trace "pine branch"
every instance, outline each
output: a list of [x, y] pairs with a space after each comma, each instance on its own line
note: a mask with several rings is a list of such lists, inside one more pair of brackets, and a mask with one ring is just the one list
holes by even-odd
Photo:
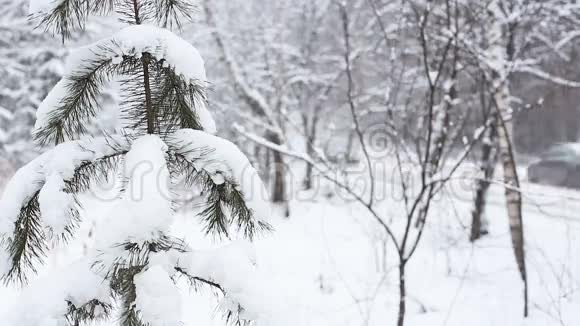
[[100, 47], [96, 57], [84, 63], [84, 65], [65, 79], [66, 84], [65, 87], [68, 92], [65, 96], [61, 98], [57, 108], [49, 112], [45, 124], [43, 125], [34, 132], [34, 138], [40, 145], [57, 144], [64, 142], [66, 139], [72, 140], [76, 139], [81, 135], [88, 133], [87, 124], [96, 114], [100, 107], [98, 99], [106, 82], [110, 79], [112, 66], [112, 57], [111, 53], [112, 49], [107, 47]]
[[[32, 16], [33, 20], [38, 20], [38, 27], [43, 26], [45, 30], [52, 33], [61, 35], [63, 42], [72, 37], [73, 32], [85, 29], [86, 22], [90, 15], [105, 15], [114, 12], [119, 13], [121, 22], [132, 24], [139, 24], [154, 20], [163, 27], [168, 28], [176, 27], [181, 30], [184, 20], [191, 21], [195, 7], [187, 0], [142, 0], [138, 1], [128, 0], [53, 0], [59, 2], [48, 11], [37, 13]], [[135, 16], [138, 12], [138, 20], [136, 23]]]
[[115, 293], [117, 293], [122, 303], [122, 308], [120, 319], [119, 321], [121, 326], [145, 326], [146, 324], [139, 318], [139, 314], [136, 308], [135, 302], [136, 298], [136, 288], [134, 282], [134, 277], [144, 269], [144, 266], [131, 266], [124, 268], [119, 268], [113, 276], [111, 280], [111, 287]]
[[127, 128], [135, 131], [141, 134], [147, 133], [147, 113], [145, 103], [145, 91], [143, 70], [141, 61], [139, 56], [122, 58], [125, 63], [124, 68], [118, 71], [119, 75], [123, 77], [120, 81], [122, 100], [120, 104], [121, 117], [127, 124]]
[[115, 6], [116, 0], [94, 0], [89, 2], [92, 3], [91, 10], [90, 12], [97, 14], [103, 15], [112, 12], [115, 8]]
[[225, 189], [225, 184], [215, 186], [209, 176], [205, 176], [206, 181], [203, 183], [204, 191], [208, 192], [205, 198], [206, 203], [206, 207], [200, 214], [206, 224], [205, 229], [207, 233], [214, 233], [228, 237], [228, 227], [230, 223], [226, 213], [225, 208], [227, 197]]
[[130, 254], [128, 259], [119, 257], [105, 278], [110, 280], [111, 288], [114, 294], [118, 296], [122, 303], [120, 320], [119, 321], [121, 326], [146, 326], [141, 320], [135, 306], [136, 292], [134, 281], [134, 276], [143, 271], [146, 266], [147, 256], [142, 256], [143, 252], [133, 252], [129, 249]]
[[205, 90], [201, 83], [196, 83], [188, 81], [176, 73], [174, 69], [169, 67], [164, 67], [164, 61], [162, 60], [155, 65], [156, 75], [156, 84], [154, 105], [157, 109], [157, 121], [164, 126], [162, 131], [169, 133], [181, 128], [188, 128], [192, 129], [203, 130], [196, 110], [205, 100]]
[[195, 8], [190, 1], [186, 0], [154, 0], [156, 8], [156, 20], [162, 27], [167, 28], [171, 28], [174, 26], [181, 30], [182, 27], [182, 19], [191, 20], [193, 12]]
[[129, 241], [116, 245], [116, 248], [121, 249], [119, 256], [116, 257], [110, 266], [105, 262], [101, 260], [95, 262], [93, 267], [102, 272], [106, 272], [105, 278], [110, 280], [112, 290], [117, 294], [123, 294], [124, 286], [129, 272], [134, 271], [137, 269], [142, 270], [149, 264], [149, 258], [152, 253], [156, 253], [173, 251], [182, 252], [186, 252], [186, 246], [183, 240], [164, 235], [160, 235], [157, 239], [140, 243], [130, 242]]
[[53, 0], [59, 2], [52, 9], [47, 12], [43, 12], [33, 15], [33, 19], [39, 20], [38, 27], [43, 26], [45, 30], [54, 33], [60, 34], [64, 43], [65, 39], [70, 39], [74, 30], [83, 30], [87, 19], [92, 14], [105, 14], [111, 12], [114, 8], [115, 0]]
[[44, 26], [45, 30], [54, 33], [61, 34], [63, 42], [71, 37], [73, 29], [83, 29], [88, 13], [88, 1], [84, 0], [63, 0], [51, 10], [47, 13], [43, 13], [39, 14], [41, 20], [37, 26]]
[[[29, 199], [25, 201], [15, 224], [15, 230], [11, 238], [5, 240], [11, 259], [12, 267], [4, 278], [5, 283], [13, 282], [26, 283], [28, 270], [37, 273], [36, 266], [42, 263], [48, 249], [47, 242], [47, 234], [42, 221], [39, 202], [39, 195], [43, 186], [41, 185], [38, 189]], [[87, 190], [94, 181], [106, 178], [109, 172], [116, 167], [121, 157], [127, 152], [121, 145], [109, 144], [115, 147], [116, 153], [99, 158], [95, 160], [83, 162], [76, 168], [71, 178], [65, 181], [65, 192], [73, 196], [74, 201], [68, 212], [70, 222], [65, 228], [63, 233], [54, 235], [57, 241], [67, 241], [71, 239], [80, 221], [80, 216], [78, 211], [80, 204], [76, 195]]]
[[117, 153], [105, 156], [94, 161], [88, 161], [81, 164], [75, 171], [71, 179], [65, 181], [66, 187], [65, 192], [72, 195], [74, 203], [70, 210], [70, 223], [64, 228], [64, 233], [57, 235], [57, 240], [67, 242], [74, 236], [74, 232], [81, 221], [79, 210], [82, 206], [76, 194], [82, 193], [89, 190], [91, 185], [107, 181], [111, 173], [117, 170], [121, 161], [127, 150], [119, 150]]
[[132, 25], [136, 24], [140, 24], [152, 21], [155, 15], [154, 7], [152, 7], [150, 1], [138, 0], [117, 0], [115, 4], [115, 10], [117, 14], [119, 14], [120, 18], [119, 20], [123, 23]]
[[238, 229], [243, 229], [246, 237], [252, 240], [258, 230], [260, 232], [268, 231], [272, 231], [271, 225], [262, 221], [255, 221], [253, 211], [247, 207], [244, 197], [237, 184], [233, 182], [226, 183], [229, 188], [227, 201], [226, 202], [230, 209], [236, 223]]
[[[142, 64], [137, 58], [132, 58], [133, 62], [128, 62], [123, 70], [118, 73], [125, 76], [121, 82], [122, 93], [124, 98], [121, 104], [121, 110], [124, 120], [130, 121], [130, 128], [140, 133], [148, 133], [152, 126], [160, 135], [167, 135], [180, 128], [203, 129], [196, 111], [197, 107], [205, 101], [205, 89], [199, 84], [185, 80], [182, 76], [176, 74], [173, 68], [165, 67], [164, 60], [158, 60], [149, 56], [147, 71], [152, 82], [145, 86], [145, 77], [143, 69], [138, 67]], [[154, 126], [149, 125], [148, 111], [145, 99], [147, 98], [146, 89], [150, 91], [151, 105], [154, 110]]]
[[[218, 291], [215, 295], [220, 294], [225, 297], [227, 294], [224, 288], [219, 284], [211, 280], [206, 279], [191, 275], [181, 267], [175, 267], [175, 271], [180, 275], [186, 277], [192, 287], [196, 290], [202, 285], [208, 286]], [[244, 308], [237, 304], [237, 311], [233, 311], [229, 310], [224, 311], [224, 317], [226, 324], [234, 326], [246, 326], [251, 325], [251, 321], [245, 320], [239, 318], [241, 311], [242, 313]]]
[[110, 304], [102, 302], [96, 299], [94, 299], [81, 306], [77, 307], [71, 302], [67, 300], [68, 311], [65, 317], [70, 325], [75, 326], [92, 322], [105, 320], [111, 315], [112, 307]]
[[234, 311], [228, 310], [225, 312], [224, 317], [225, 320], [227, 325], [234, 326], [248, 326], [252, 325], [252, 321], [250, 320], [246, 320], [242, 319], [238, 316], [242, 313], [244, 309], [240, 306], [238, 304], [238, 311]]
[[[207, 233], [213, 233], [222, 236], [228, 237], [228, 227], [230, 224], [225, 210], [225, 206], [222, 202], [223, 194], [218, 191], [208, 173], [198, 170], [195, 165], [195, 161], [189, 160], [183, 152], [178, 152], [171, 148], [171, 144], [167, 144], [170, 146], [170, 154], [168, 157], [168, 167], [172, 175], [178, 175], [183, 176], [185, 185], [191, 187], [198, 185], [202, 189], [202, 193], [205, 194], [205, 208], [200, 214], [206, 225], [204, 228]], [[197, 149], [200, 158], [209, 149]]]
[[208, 286], [215, 290], [216, 290], [221, 294], [225, 294], [225, 290], [223, 289], [221, 285], [213, 281], [202, 278], [188, 274], [183, 268], [179, 267], [175, 267], [174, 269], [178, 274], [185, 277], [193, 288], [197, 291], [201, 286], [202, 285]]
[[37, 271], [36, 267], [38, 263], [42, 263], [47, 251], [46, 238], [42, 225], [38, 197], [40, 191], [37, 191], [22, 209], [20, 214], [17, 220], [15, 230], [12, 238], [7, 240], [8, 244], [8, 250], [11, 260], [11, 267], [7, 274], [3, 277], [4, 283], [18, 282], [24, 284], [27, 280], [26, 270], [30, 270], [35, 274]]
[[215, 233], [219, 235], [228, 237], [228, 229], [230, 225], [235, 225], [238, 230], [243, 230], [245, 238], [253, 239], [257, 231], [271, 231], [271, 226], [261, 221], [256, 222], [254, 218], [253, 211], [247, 207], [245, 200], [237, 184], [231, 180], [227, 180], [222, 184], [215, 184], [207, 173], [201, 172], [204, 180], [203, 185], [204, 193], [208, 193], [205, 198], [207, 207], [200, 213], [206, 223], [205, 229], [207, 233]]
[[152, 253], [174, 251], [185, 252], [185, 245], [183, 241], [163, 235], [161, 235], [157, 240], [140, 243], [128, 242], [120, 244], [117, 247], [122, 249], [121, 255], [116, 258], [111, 266], [106, 266], [103, 261], [96, 262], [94, 266], [101, 270], [107, 270], [106, 279], [110, 280], [111, 288], [114, 294], [118, 296], [122, 302], [120, 325], [125, 326], [143, 326], [146, 324], [139, 318], [139, 312], [135, 307], [136, 291], [134, 281], [134, 277], [146, 269], [149, 263], [149, 258]]
[[88, 161], [83, 163], [78, 167], [70, 180], [65, 181], [67, 187], [66, 192], [73, 194], [80, 193], [89, 190], [91, 185], [102, 182], [107, 181], [110, 175], [110, 173], [116, 171], [120, 164], [124, 155], [127, 153], [127, 150], [119, 150], [114, 154], [108, 155], [93, 161]]
[[75, 230], [77, 230], [81, 221], [79, 210], [81, 206], [76, 194], [68, 192], [68, 190], [64, 191], [73, 195], [73, 205], [69, 209], [68, 213], [69, 219], [68, 217], [69, 223], [65, 227], [63, 232], [60, 234], [56, 234], [50, 229], [46, 230], [46, 227], [44, 232], [48, 232], [49, 239], [55, 239], [57, 243], [62, 242], [67, 243], [73, 238]]
[[[237, 183], [226, 178], [222, 184], [215, 184], [209, 173], [203, 170], [198, 170], [195, 165], [195, 161], [190, 161], [187, 156], [188, 151], [192, 151], [186, 146], [180, 145], [173, 142], [168, 142], [170, 155], [168, 160], [169, 164], [169, 168], [172, 174], [182, 174], [185, 179], [184, 181], [187, 186], [199, 185], [205, 195], [205, 208], [200, 214], [205, 223], [205, 232], [227, 237], [229, 237], [229, 225], [235, 225], [238, 230], [243, 230], [245, 236], [252, 239], [258, 231], [271, 231], [271, 226], [261, 221], [256, 222], [253, 212], [246, 204], [243, 193], [239, 189]], [[212, 151], [205, 148], [197, 148], [195, 156], [202, 157]]]
[[166, 66], [164, 60], [157, 60], [146, 52], [140, 53], [125, 53], [120, 63], [114, 65], [111, 58], [116, 57], [123, 47], [111, 40], [111, 43], [97, 47], [92, 58], [64, 79], [64, 90], [68, 92], [60, 98], [58, 93], [54, 95], [58, 101], [58, 107], [50, 110], [44, 120], [34, 132], [34, 138], [41, 146], [61, 143], [67, 140], [72, 140], [88, 133], [87, 126], [100, 110], [99, 100], [103, 87], [115, 76], [121, 76], [121, 87], [123, 98], [121, 105], [122, 116], [128, 123], [130, 128], [140, 133], [158, 132], [165, 135], [179, 128], [203, 129], [195, 109], [205, 103], [205, 90], [201, 83], [189, 81], [177, 74], [173, 68]]

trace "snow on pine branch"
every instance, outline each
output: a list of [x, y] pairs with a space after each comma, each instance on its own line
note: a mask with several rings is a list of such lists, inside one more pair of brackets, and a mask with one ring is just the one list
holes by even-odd
[[127, 141], [124, 137], [104, 138], [74, 141], [63, 143], [48, 151], [18, 170], [6, 186], [0, 202], [0, 235], [10, 237], [14, 230], [16, 222], [22, 208], [40, 191], [39, 199], [42, 216], [47, 216], [46, 226], [60, 231], [66, 222], [62, 213], [66, 211], [68, 205], [72, 204], [63, 187], [65, 182], [74, 178], [76, 170], [83, 165], [115, 154], [129, 146]]
[[[59, 109], [69, 94], [73, 80], [78, 79], [79, 72], [84, 72], [87, 68], [87, 62], [97, 62], [103, 65], [107, 64], [120, 65], [123, 61], [123, 57], [141, 58], [143, 53], [148, 53], [156, 60], [162, 62], [164, 66], [173, 69], [175, 73], [190, 84], [205, 88], [206, 84], [206, 74], [203, 60], [198, 50], [192, 45], [170, 31], [159, 27], [148, 25], [133, 25], [123, 29], [111, 37], [103, 39], [95, 43], [73, 51], [67, 61], [64, 76], [41, 103], [37, 111], [37, 119], [34, 130], [37, 135], [49, 125], [54, 114]], [[208, 110], [204, 99], [200, 99], [192, 103], [200, 123], [206, 132], [215, 133], [216, 126], [211, 114]], [[102, 69], [99, 64], [96, 69]]]
[[[263, 285], [264, 277], [257, 274], [249, 254], [251, 243], [244, 242], [240, 244], [235, 243], [223, 249], [205, 252], [187, 250], [178, 243], [171, 244], [164, 249], [150, 251], [142, 269], [134, 277], [135, 294], [134, 305], [142, 320], [152, 326], [179, 325], [182, 314], [180, 293], [172, 277], [177, 273], [185, 273], [193, 278], [219, 282], [219, 287], [227, 292], [227, 300], [238, 303], [250, 311], [261, 312], [259, 303], [272, 302], [266, 295], [273, 292]], [[153, 244], [161, 241], [169, 234], [174, 215], [169, 190], [170, 176], [165, 155], [173, 149], [171, 142], [168, 147], [157, 135], [146, 135], [136, 140], [126, 156], [125, 177], [128, 181], [123, 197], [97, 222], [95, 230], [95, 242], [92, 249], [96, 254], [103, 272], [110, 271], [120, 264], [122, 268], [140, 266], [122, 244]], [[213, 181], [219, 184], [229, 180], [237, 180], [247, 192], [251, 184], [263, 186], [245, 156], [230, 142], [198, 130], [179, 130], [171, 139], [179, 143], [184, 152], [198, 167], [211, 175]], [[269, 204], [254, 201], [250, 197], [249, 205], [264, 219]], [[214, 151], [199, 150], [211, 147]], [[251, 172], [245, 176], [244, 170]]]
[[[243, 240], [239, 240], [219, 248], [204, 250], [192, 250], [183, 252], [173, 251], [166, 253], [156, 253], [151, 255], [150, 264], [155, 271], [150, 274], [157, 274], [163, 279], [167, 275], [172, 275], [177, 271], [185, 276], [219, 285], [224, 295], [221, 301], [220, 306], [223, 311], [232, 312], [234, 319], [245, 320], [251, 320], [258, 326], [305, 325], [298, 321], [300, 313], [294, 309], [297, 301], [288, 295], [287, 291], [280, 284], [276, 283], [257, 266], [255, 250], [252, 243]], [[152, 279], [148, 284], [143, 284], [140, 286], [149, 288], [158, 282]], [[169, 293], [168, 283], [164, 292]], [[171, 316], [167, 315], [165, 320], [171, 320]], [[153, 289], [148, 291], [153, 294]]]
[[126, 181], [125, 190], [121, 199], [113, 205], [112, 209], [98, 222], [97, 229], [101, 229], [100, 238], [95, 242], [95, 247], [105, 252], [119, 243], [142, 243], [159, 239], [163, 234], [168, 232], [174, 216], [172, 208], [169, 175], [165, 154], [168, 146], [156, 135], [145, 135], [134, 141], [125, 157], [125, 164], [123, 174]]
[[[71, 306], [80, 307], [94, 300], [98, 300], [105, 303], [110, 301], [110, 295], [108, 283], [92, 271], [90, 262], [84, 259], [68, 264], [49, 272], [33, 282], [30, 286], [25, 289], [11, 305], [7, 315], [3, 315], [2, 324], [7, 326], [26, 325], [69, 325], [64, 321]], [[103, 317], [104, 309], [95, 309], [94, 313], [96, 318]]]
[[61, 234], [65, 232], [67, 226], [72, 222], [71, 219], [70, 209], [72, 209], [74, 204], [74, 198], [72, 194], [65, 192], [66, 186], [65, 181], [59, 173], [53, 172], [46, 176], [44, 185], [40, 191], [38, 198], [39, 206], [43, 223], [55, 234]]
[[136, 275], [134, 279], [136, 291], [136, 296], [135, 303], [136, 309], [140, 312], [142, 320], [151, 326], [178, 326], [183, 325], [181, 320], [182, 314], [182, 302], [179, 290], [171, 278], [171, 274], [158, 265], [148, 267], [148, 269]]
[[151, 25], [131, 25], [121, 30], [109, 38], [106, 38], [90, 45], [79, 49], [72, 53], [67, 62], [66, 71], [73, 71], [94, 57], [99, 48], [105, 47], [109, 47], [114, 44], [117, 51], [116, 56], [112, 58], [114, 63], [119, 63], [123, 55], [134, 56], [139, 57], [142, 53], [146, 52], [158, 60], [164, 60], [166, 64], [174, 69], [178, 75], [181, 75], [190, 82], [201, 83], [205, 84], [207, 79], [204, 65], [204, 61], [199, 52], [195, 47], [169, 30]]
[[[209, 134], [202, 131], [190, 129], [183, 129], [174, 133], [170, 139], [176, 148], [181, 148], [180, 153], [185, 156], [188, 161], [193, 162], [196, 167], [199, 171], [204, 170], [209, 174], [213, 182], [218, 185], [228, 181], [234, 183], [237, 189], [243, 193], [246, 206], [252, 210], [255, 218], [260, 221], [266, 222], [271, 213], [266, 191], [262, 182], [257, 172], [246, 157], [236, 145], [229, 141]], [[203, 152], [198, 149], [209, 149]]]

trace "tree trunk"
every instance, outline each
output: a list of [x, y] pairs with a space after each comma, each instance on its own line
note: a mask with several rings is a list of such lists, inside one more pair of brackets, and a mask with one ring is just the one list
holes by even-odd
[[[313, 167], [310, 163], [306, 163], [306, 167], [305, 174], [303, 182], [303, 188], [304, 190], [308, 190], [312, 189], [313, 179]], [[313, 157], [314, 151], [312, 143], [313, 139], [307, 138], [306, 142], [305, 146], [306, 144], [307, 153], [309, 157]]]
[[346, 151], [344, 154], [344, 163], [347, 164], [358, 161], [358, 159], [354, 154], [355, 132], [352, 128], [348, 134], [348, 138], [346, 147]]
[[511, 119], [504, 119], [503, 114], [509, 114], [509, 87], [505, 82], [495, 92], [494, 97], [497, 107], [499, 119], [498, 131], [500, 155], [504, 173], [506, 205], [508, 214], [512, 244], [515, 255], [516, 261], [524, 286], [524, 316], [528, 317], [528, 290], [526, 266], [525, 261], [524, 238], [522, 211], [522, 203], [519, 180], [516, 168], [514, 150], [512, 146], [511, 136], [513, 127]]
[[[287, 203], [286, 192], [286, 166], [285, 166], [282, 154], [279, 151], [271, 150], [269, 151], [272, 156], [273, 162], [273, 167], [269, 170], [273, 170], [272, 193], [271, 199], [273, 203], [279, 204], [283, 204], [285, 209], [285, 215], [288, 216], [289, 214]], [[267, 132], [266, 139], [276, 145], [281, 145], [281, 141], [279, 136], [275, 133], [271, 132]]]
[[284, 162], [281, 154], [277, 151], [272, 151], [273, 156], [274, 170], [273, 190], [272, 195], [272, 201], [275, 203], [283, 203], [286, 201], [285, 190], [285, 171]]
[[399, 267], [399, 306], [398, 313], [397, 326], [404, 326], [404, 323], [406, 311], [406, 292], [405, 271], [405, 267], [406, 263], [403, 261], [401, 261]]
[[[523, 220], [522, 215], [522, 199], [520, 191], [520, 186], [515, 159], [515, 151], [512, 140], [513, 128], [512, 110], [510, 101], [511, 97], [509, 82], [511, 71], [509, 67], [510, 63], [514, 61], [515, 49], [515, 36], [517, 24], [512, 22], [504, 26], [504, 14], [498, 3], [494, 3], [489, 9], [493, 20], [488, 30], [490, 40], [496, 40], [489, 50], [502, 65], [493, 68], [491, 72], [493, 97], [498, 120], [499, 153], [503, 171], [506, 205], [509, 221], [512, 244], [517, 264], [523, 283], [524, 317], [528, 317], [528, 289], [525, 259]], [[508, 1], [506, 10], [513, 11], [513, 3]]]
[[[315, 149], [315, 143], [317, 138], [318, 130], [318, 123], [320, 115], [321, 110], [321, 106], [316, 106], [314, 109], [313, 115], [309, 120], [306, 116], [303, 121], [303, 124], [306, 135], [306, 144], [305, 144], [308, 156], [314, 158], [316, 154]], [[312, 189], [313, 185], [313, 166], [307, 163], [306, 167], [304, 183], [304, 189], [308, 190]]]
[[483, 178], [477, 181], [474, 202], [474, 207], [472, 211], [472, 219], [470, 237], [470, 241], [474, 242], [487, 232], [484, 213], [485, 211], [486, 199], [491, 180], [494, 174], [497, 161], [497, 115], [494, 115], [484, 138], [482, 149], [482, 155], [480, 163], [480, 168], [483, 173]]

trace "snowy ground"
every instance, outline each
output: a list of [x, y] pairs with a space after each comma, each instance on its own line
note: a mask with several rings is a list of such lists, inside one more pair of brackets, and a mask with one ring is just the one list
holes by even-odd
[[[445, 195], [438, 199], [420, 248], [408, 267], [408, 316], [406, 326], [438, 325], [459, 326], [520, 326], [578, 325], [580, 321], [580, 216], [580, 192], [525, 184], [525, 226], [528, 266], [530, 277], [531, 317], [522, 319], [521, 283], [511, 248], [506, 214], [503, 205], [503, 190], [498, 186], [493, 187], [487, 212], [490, 222], [490, 234], [473, 246], [468, 240], [469, 215], [471, 194], [466, 183], [458, 180]], [[395, 325], [397, 309], [397, 289], [396, 258], [392, 247], [366, 211], [357, 204], [337, 196], [328, 186], [315, 194], [303, 193], [292, 201], [290, 219], [275, 217], [272, 222], [277, 231], [258, 240], [256, 244], [257, 261], [261, 271], [275, 287], [271, 300], [261, 303], [265, 309], [274, 311], [281, 320], [291, 318], [298, 325], [336, 326], [369, 325]], [[184, 287], [183, 325], [217, 326], [224, 324], [217, 308], [218, 301], [212, 293], [194, 293]], [[185, 235], [189, 243], [198, 248], [217, 245], [199, 236], [199, 227], [191, 217], [182, 216], [175, 228], [176, 233]], [[1, 289], [0, 294], [0, 317], [14, 311], [21, 299], [30, 302], [30, 298], [12, 289]], [[82, 255], [82, 241], [50, 258], [48, 271], [77, 255]], [[388, 197], [380, 204], [390, 223], [398, 224], [400, 200]], [[88, 215], [98, 219], [98, 211], [92, 202], [87, 205]], [[34, 286], [44, 285], [41, 277]]]

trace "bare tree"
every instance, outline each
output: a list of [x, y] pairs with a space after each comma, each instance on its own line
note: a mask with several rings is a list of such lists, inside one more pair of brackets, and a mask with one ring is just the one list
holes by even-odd
[[[441, 43], [431, 36], [441, 32], [440, 28], [449, 29], [457, 23], [457, 8], [448, 0], [439, 7], [419, 6], [413, 3], [407, 3], [405, 14], [411, 18], [392, 30], [399, 30], [400, 42], [392, 42], [381, 32], [379, 40], [375, 39], [384, 49], [396, 51], [403, 39], [415, 47], [399, 54], [413, 68], [397, 66], [393, 69], [402, 69], [401, 75], [405, 76], [395, 88], [409, 98], [399, 101], [397, 96], [391, 96], [387, 102], [371, 95], [371, 103], [386, 107], [381, 112], [384, 123], [384, 132], [394, 148], [393, 154], [397, 163], [396, 168], [404, 198], [405, 213], [397, 219], [403, 223], [390, 224], [378, 206], [376, 188], [377, 179], [373, 162], [376, 158], [365, 134], [365, 127], [361, 118], [366, 113], [362, 106], [369, 103], [359, 100], [364, 97], [356, 83], [363, 82], [353, 61], [353, 54], [360, 50], [353, 43], [353, 31], [361, 21], [349, 4], [337, 3], [343, 38], [343, 51], [346, 107], [353, 121], [355, 140], [360, 146], [361, 161], [367, 171], [370, 188], [362, 193], [349, 182], [349, 177], [339, 179], [337, 170], [327, 158], [321, 155], [313, 156], [308, 153], [293, 151], [270, 141], [243, 128], [237, 129], [246, 137], [256, 143], [307, 163], [321, 176], [352, 196], [358, 203], [365, 207], [369, 214], [377, 223], [395, 248], [398, 260], [399, 290], [399, 303], [397, 325], [404, 325], [407, 307], [407, 287], [406, 268], [417, 249], [427, 224], [432, 200], [445, 186], [473, 148], [481, 139], [489, 125], [488, 121], [476, 131], [449, 167], [442, 164], [443, 158], [451, 154], [453, 141], [449, 141], [449, 136], [457, 134], [456, 130], [462, 123], [451, 123], [452, 113], [459, 101], [455, 81], [459, 78], [458, 61], [459, 55], [455, 33], [448, 34], [445, 42]], [[385, 29], [384, 16], [388, 14], [374, 2], [367, 3], [373, 14], [373, 27], [380, 31]], [[399, 137], [404, 128], [409, 135], [412, 129], [416, 131], [408, 137], [415, 140], [415, 149], [411, 150], [406, 138]], [[406, 125], [400, 123], [400, 119], [408, 119], [409, 111], [413, 112], [415, 126], [408, 129]], [[409, 86], [418, 80], [422, 82], [422, 87]], [[381, 86], [386, 88], [392, 80], [383, 80]], [[419, 38], [412, 39], [413, 32], [418, 32]], [[418, 177], [418, 185], [412, 181], [412, 177]], [[384, 65], [390, 74], [389, 65]], [[408, 74], [407, 69], [416, 72]], [[408, 101], [415, 98], [420, 100]]]

